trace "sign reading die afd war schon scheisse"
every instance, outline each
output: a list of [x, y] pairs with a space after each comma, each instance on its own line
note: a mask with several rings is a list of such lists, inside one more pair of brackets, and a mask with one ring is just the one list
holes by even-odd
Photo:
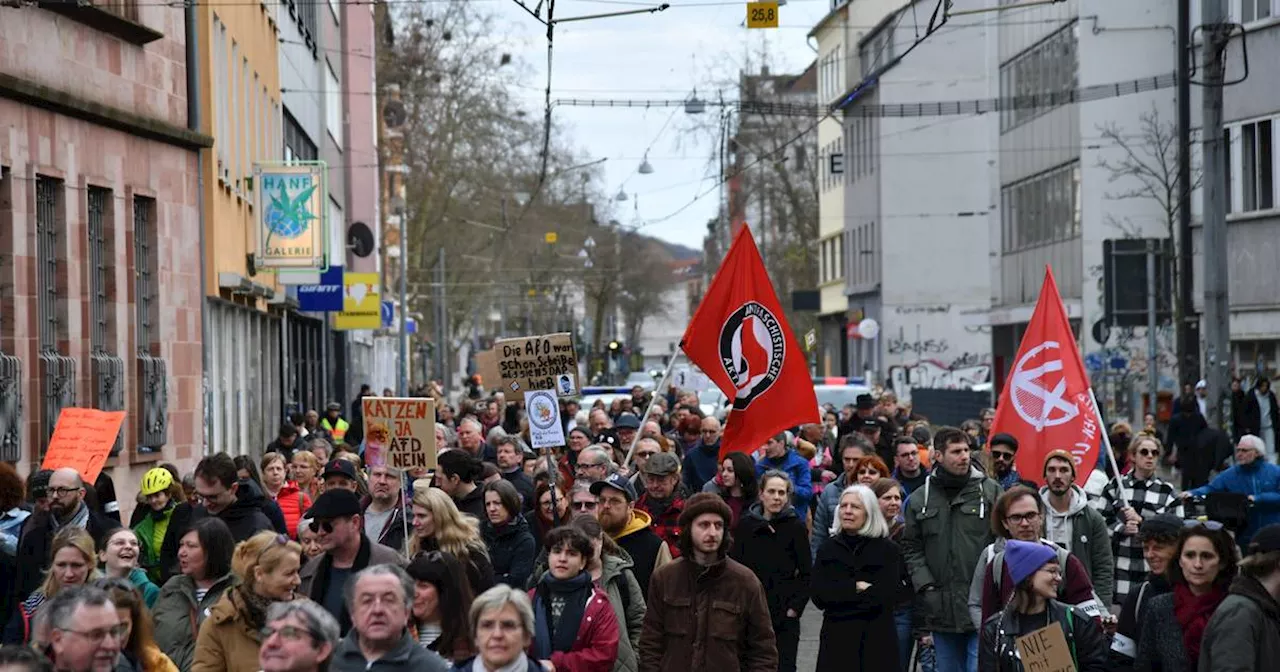
[[558, 396], [571, 396], [578, 393], [577, 374], [577, 360], [571, 335], [566, 332], [540, 336], [497, 340], [493, 348], [504, 391], [507, 395], [522, 400], [526, 391], [537, 390], [554, 390]]
[[388, 466], [400, 470], [435, 469], [437, 464], [437, 448], [435, 444], [435, 427], [436, 417], [433, 400], [429, 398], [366, 397], [362, 400], [365, 429], [365, 461], [368, 466]]

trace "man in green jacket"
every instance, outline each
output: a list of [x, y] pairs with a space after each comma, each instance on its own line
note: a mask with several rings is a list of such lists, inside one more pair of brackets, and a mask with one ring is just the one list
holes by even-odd
[[989, 521], [989, 515], [1002, 491], [1000, 485], [970, 464], [970, 439], [959, 429], [944, 426], [935, 433], [933, 442], [937, 464], [922, 486], [914, 490], [907, 503], [902, 548], [914, 587], [921, 597], [921, 609], [924, 618], [923, 629], [929, 632], [935, 647], [937, 672], [976, 672], [978, 636], [967, 610], [968, 591], [979, 555], [994, 540]]
[[1109, 529], [1102, 514], [1091, 506], [1084, 490], [1075, 484], [1076, 468], [1072, 454], [1065, 450], [1054, 450], [1047, 454], [1044, 462], [1043, 475], [1046, 485], [1040, 489], [1040, 495], [1046, 506], [1045, 537], [1067, 550], [1083, 564], [1105, 611], [1112, 605], [1114, 589], [1114, 560]]

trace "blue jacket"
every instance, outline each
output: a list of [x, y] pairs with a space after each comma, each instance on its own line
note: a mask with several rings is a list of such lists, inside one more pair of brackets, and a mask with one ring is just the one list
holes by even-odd
[[810, 541], [812, 555], [815, 560], [820, 547], [830, 535], [829, 531], [831, 526], [833, 513], [838, 507], [840, 495], [849, 484], [846, 479], [851, 475], [846, 472], [825, 486], [817, 502], [813, 518]]
[[720, 442], [710, 445], [705, 444], [699, 441], [694, 447], [687, 451], [683, 461], [682, 469], [684, 482], [692, 493], [701, 492], [706, 482], [710, 481], [717, 475], [720, 463], [719, 458]]
[[797, 517], [802, 521], [807, 520], [809, 502], [812, 495], [812, 473], [809, 461], [800, 455], [793, 448], [788, 448], [784, 456], [776, 460], [763, 456], [756, 464], [757, 479], [770, 469], [777, 469], [787, 473], [791, 480], [793, 487], [793, 505]]
[[1249, 466], [1237, 465], [1231, 467], [1217, 476], [1207, 485], [1191, 490], [1190, 494], [1197, 497], [1216, 492], [1228, 492], [1252, 495], [1254, 500], [1249, 509], [1247, 527], [1238, 531], [1237, 542], [1241, 548], [1247, 548], [1250, 539], [1256, 531], [1269, 524], [1280, 522], [1280, 466], [1266, 462], [1264, 456], [1260, 456]]

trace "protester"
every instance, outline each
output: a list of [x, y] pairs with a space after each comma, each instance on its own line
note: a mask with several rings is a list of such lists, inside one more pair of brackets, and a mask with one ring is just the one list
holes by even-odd
[[645, 490], [643, 474], [645, 465], [652, 456], [660, 452], [669, 452], [669, 443], [665, 436], [658, 434], [653, 436], [644, 436], [637, 441], [634, 457], [634, 461], [631, 469], [633, 473], [629, 476], [628, 480], [638, 496], [644, 494]]
[[473, 655], [471, 634], [467, 626], [469, 612], [474, 596], [461, 564], [455, 556], [443, 550], [420, 554], [406, 567], [406, 572], [416, 582], [410, 624], [418, 644], [453, 662], [462, 662]]
[[144, 568], [152, 582], [163, 581], [160, 561], [161, 551], [168, 533], [172, 516], [181, 499], [181, 486], [167, 469], [158, 466], [145, 472], [140, 485], [140, 494], [144, 500], [135, 510], [134, 516], [138, 520], [132, 525], [140, 545], [139, 566]]
[[1115, 565], [1114, 603], [1124, 604], [1130, 591], [1146, 580], [1147, 569], [1139, 539], [1141, 523], [1146, 519], [1167, 511], [1181, 517], [1182, 513], [1174, 486], [1155, 474], [1163, 448], [1159, 439], [1150, 435], [1141, 435], [1130, 443], [1128, 450], [1133, 470], [1119, 478], [1119, 490], [1115, 480], [1111, 480], [1104, 489], [1098, 506], [1109, 529]]
[[475, 657], [455, 667], [455, 672], [548, 672], [541, 664], [526, 655], [526, 651], [532, 644], [535, 631], [535, 619], [530, 599], [524, 591], [505, 585], [497, 585], [478, 596], [472, 606], [470, 613], [470, 625], [475, 637], [475, 649], [478, 653]]
[[869, 487], [881, 478], [891, 478], [891, 473], [883, 460], [877, 455], [868, 455], [860, 459], [854, 469], [854, 483]]
[[449, 450], [438, 456], [438, 471], [435, 478], [437, 487], [452, 498], [458, 510], [470, 516], [478, 522], [486, 520], [484, 492], [477, 484], [481, 477], [482, 471], [481, 462], [473, 456], [463, 450]]
[[97, 560], [102, 563], [103, 574], [107, 578], [122, 579], [139, 591], [149, 609], [153, 606], [160, 593], [160, 588], [152, 582], [145, 571], [138, 567], [140, 548], [138, 537], [134, 530], [128, 528], [120, 527], [105, 534]]
[[592, 544], [586, 534], [570, 525], [554, 529], [548, 536], [549, 569], [529, 592], [535, 615], [534, 641], [531, 650], [533, 657], [552, 669], [576, 672], [608, 672], [614, 667], [619, 643], [619, 625], [606, 593], [594, 584], [587, 565], [593, 554]]
[[920, 612], [924, 622], [918, 626], [931, 634], [936, 653], [938, 672], [976, 671], [978, 642], [976, 629], [967, 609], [967, 597], [975, 567], [984, 548], [994, 540], [988, 519], [1001, 490], [1000, 485], [970, 464], [969, 437], [958, 429], [945, 427], [938, 429], [933, 438], [937, 464], [923, 486], [909, 498], [905, 517], [902, 550], [922, 605]]
[[533, 482], [523, 469], [524, 457], [523, 442], [513, 435], [499, 439], [495, 447], [496, 455], [496, 462], [503, 479], [511, 483], [520, 495], [522, 503], [522, 511], [526, 513], [531, 512], [536, 504], [535, 489]]
[[1033, 672], [1034, 668], [1024, 668], [1016, 642], [1018, 638], [1054, 624], [1061, 627], [1071, 655], [1073, 667], [1077, 672], [1108, 672], [1109, 668], [1106, 652], [1106, 638], [1094, 618], [1079, 608], [1057, 602], [1061, 572], [1054, 550], [1040, 543], [1010, 540], [1005, 548], [1006, 562], [1012, 583], [1016, 586], [1013, 597], [1006, 607], [983, 623], [978, 669], [989, 672]]
[[111, 672], [115, 670], [126, 633], [126, 626], [120, 622], [118, 612], [105, 591], [91, 586], [77, 585], [62, 591], [52, 598], [46, 608], [50, 642], [44, 652], [58, 672]]
[[155, 640], [160, 649], [167, 654], [182, 671], [190, 670], [194, 658], [196, 635], [211, 609], [237, 580], [232, 571], [232, 560], [235, 543], [225, 523], [220, 518], [206, 518], [196, 522], [180, 541], [178, 553], [179, 572], [163, 586], [154, 606]]
[[1112, 669], [1116, 672], [1130, 672], [1137, 652], [1144, 606], [1149, 604], [1152, 598], [1169, 592], [1171, 588], [1167, 579], [1167, 570], [1176, 553], [1179, 536], [1183, 528], [1183, 521], [1173, 514], [1161, 513], [1145, 519], [1139, 528], [1139, 538], [1145, 563], [1149, 570], [1146, 580], [1132, 588], [1122, 607], [1111, 647]]
[[888, 539], [889, 529], [872, 490], [863, 484], [848, 487], [840, 498], [837, 519], [830, 530], [830, 538], [820, 549], [814, 564], [811, 591], [815, 606], [824, 613], [816, 671], [854, 670], [897, 672], [900, 668], [893, 611], [901, 599], [903, 562], [898, 546]]
[[810, 541], [811, 555], [815, 558], [823, 542], [827, 539], [838, 504], [840, 496], [847, 487], [856, 483], [854, 469], [861, 458], [873, 452], [874, 448], [866, 439], [856, 434], [850, 434], [839, 438], [838, 449], [841, 466], [841, 473], [833, 482], [826, 486], [818, 500], [818, 504], [814, 512]]
[[535, 487], [534, 498], [536, 505], [533, 510], [532, 523], [532, 532], [535, 542], [535, 552], [540, 554], [546, 536], [551, 529], [568, 523], [571, 518], [570, 503], [565, 493], [558, 486], [554, 486], [547, 482], [541, 482]]
[[[911, 584], [910, 574], [904, 561], [902, 565], [898, 599], [895, 605], [894, 618], [899, 656], [900, 672], [907, 672], [912, 669], [913, 663], [912, 653], [916, 643], [913, 614], [913, 605], [915, 592]], [[896, 480], [884, 478], [878, 480], [870, 486], [877, 499], [877, 503], [888, 527], [887, 539], [900, 547], [904, 526], [901, 513], [904, 499], [902, 486]]]
[[81, 586], [98, 578], [97, 561], [94, 541], [84, 529], [68, 524], [54, 535], [51, 542], [49, 567], [41, 584], [19, 604], [18, 613], [9, 619], [3, 638], [3, 644], [24, 644], [32, 642], [35, 631], [33, 622], [37, 612], [44, 604], [55, 597], [65, 589], [72, 586]]
[[481, 536], [479, 523], [476, 519], [462, 514], [448, 495], [441, 490], [429, 486], [425, 480], [414, 483], [413, 498], [413, 531], [408, 550], [410, 559], [434, 550], [439, 550], [449, 553], [462, 563], [473, 594], [486, 590], [494, 584], [493, 570], [484, 541]]
[[588, 516], [580, 516], [571, 521], [570, 526], [586, 535], [591, 542], [593, 553], [587, 561], [587, 571], [596, 587], [604, 591], [609, 600], [619, 629], [618, 650], [613, 668], [614, 672], [636, 672], [638, 665], [637, 651], [646, 607], [645, 596], [633, 572], [634, 562], [603, 530], [598, 520]]
[[1015, 467], [1019, 444], [1017, 438], [1007, 433], [998, 433], [990, 437], [987, 443], [991, 458], [992, 466], [992, 477], [999, 482], [1002, 487], [1007, 490], [1017, 485], [1021, 479], [1021, 475]]
[[[16, 554], [15, 604], [26, 600], [39, 586], [51, 564], [54, 554], [53, 539], [65, 528], [71, 527], [86, 531], [89, 538], [89, 557], [92, 565], [95, 543], [109, 530], [119, 525], [85, 504], [85, 484], [76, 470], [63, 467], [50, 473], [46, 491], [49, 499], [47, 512], [37, 509], [25, 522]], [[6, 636], [5, 643], [15, 643]], [[8, 626], [12, 626], [12, 618]]]
[[308, 517], [299, 518], [298, 525], [298, 532], [297, 539], [302, 548], [304, 565], [311, 559], [317, 557], [323, 553], [323, 549], [319, 542], [319, 536], [317, 532], [312, 530], [312, 519]]
[[[678, 522], [685, 507], [685, 499], [680, 490], [681, 481], [679, 461], [672, 453], [659, 453], [650, 458], [645, 467], [644, 476], [647, 492], [636, 501], [636, 508], [647, 513], [651, 520], [653, 529], [668, 545], [674, 558], [678, 557], [680, 552], [679, 535], [681, 527]], [[706, 484], [703, 480], [693, 492], [697, 492]]]
[[209, 611], [209, 616], [200, 624], [191, 672], [232, 672], [251, 669], [258, 663], [258, 650], [262, 644], [261, 630], [266, 624], [266, 612], [272, 603], [293, 600], [300, 583], [299, 574], [301, 547], [284, 535], [265, 530], [236, 545], [232, 560], [232, 569], [240, 582], [225, 592]]
[[598, 519], [603, 529], [633, 561], [633, 572], [642, 592], [648, 598], [651, 574], [671, 561], [671, 552], [669, 546], [652, 528], [651, 519], [647, 513], [635, 508], [635, 494], [626, 478], [616, 474], [609, 478], [592, 484], [590, 493], [596, 495], [598, 502]]
[[768, 470], [780, 470], [787, 474], [793, 486], [792, 493], [793, 497], [792, 501], [797, 517], [803, 521], [807, 521], [812, 488], [812, 474], [807, 458], [802, 457], [794, 448], [789, 445], [790, 437], [787, 432], [781, 432], [770, 438], [764, 446], [764, 455], [760, 457], [755, 466], [757, 478], [761, 477]]
[[144, 604], [138, 590], [126, 580], [115, 578], [104, 578], [95, 582], [95, 586], [107, 592], [122, 624], [126, 627], [121, 639], [121, 659], [116, 668], [116, 672], [126, 669], [138, 672], [178, 672], [177, 665], [157, 647], [153, 634], [154, 629], [151, 615]]
[[488, 550], [496, 582], [522, 588], [533, 571], [535, 543], [529, 526], [521, 511], [520, 495], [510, 483], [503, 479], [486, 485], [484, 489], [486, 512], [486, 518], [480, 525], [482, 537]]
[[919, 452], [919, 446], [913, 436], [905, 434], [898, 437], [895, 443], [895, 467], [890, 477], [901, 485], [904, 497], [922, 485], [927, 477], [927, 471], [922, 467]]
[[778, 672], [795, 672], [800, 635], [800, 618], [809, 599], [809, 588], [812, 560], [808, 543], [806, 523], [798, 515], [792, 503], [794, 485], [786, 473], [779, 470], [768, 470], [761, 477], [760, 501], [751, 504], [733, 531], [730, 557], [754, 572], [763, 586], [778, 650]]
[[1138, 646], [1133, 668], [1137, 671], [1188, 672], [1196, 669], [1205, 629], [1214, 612], [1226, 597], [1228, 588], [1236, 574], [1236, 551], [1229, 534], [1219, 524], [1191, 522], [1181, 533], [1173, 561], [1166, 570], [1173, 592], [1151, 598], [1143, 609]]
[[1192, 496], [1203, 497], [1211, 493], [1229, 492], [1247, 495], [1250, 503], [1248, 510], [1248, 521], [1244, 528], [1236, 531], [1236, 541], [1241, 548], [1247, 548], [1253, 533], [1267, 525], [1280, 522], [1280, 466], [1262, 459], [1265, 446], [1260, 437], [1250, 434], [1241, 437], [1235, 450], [1236, 464], [1218, 475], [1208, 484], [1183, 493], [1183, 499]]
[[[647, 609], [640, 640], [640, 670], [647, 672], [685, 672], [689, 670], [705, 670], [719, 672], [776, 672], [778, 664], [776, 644], [763, 588], [753, 572], [727, 556], [730, 540], [726, 527], [732, 515], [728, 506], [714, 494], [699, 493], [690, 498], [680, 517], [681, 532], [678, 537], [683, 547], [681, 556], [654, 573], [649, 587]], [[718, 605], [734, 605], [732, 610]]]
[[195, 470], [195, 487], [203, 505], [180, 504], [174, 511], [161, 553], [161, 561], [166, 579], [174, 574], [177, 563], [177, 544], [194, 522], [208, 516], [220, 517], [227, 525], [236, 541], [245, 541], [261, 531], [275, 531], [275, 526], [262, 510], [263, 494], [252, 482], [239, 480], [234, 460], [225, 453], [218, 453], [201, 459]]
[[369, 495], [365, 499], [362, 512], [366, 535], [375, 542], [402, 553], [406, 550], [406, 529], [405, 504], [403, 500], [402, 471], [384, 465], [375, 465], [370, 468], [368, 482]]
[[262, 631], [262, 647], [259, 652], [259, 666], [262, 672], [326, 672], [333, 652], [340, 638], [338, 625], [335, 619], [314, 602], [303, 597], [289, 602], [275, 602], [267, 609], [266, 624]]
[[11, 646], [0, 646], [0, 670], [7, 672], [53, 672], [52, 664], [44, 655], [30, 647], [9, 645]]
[[1272, 524], [1261, 529], [1252, 538], [1248, 556], [1240, 564], [1241, 575], [1232, 582], [1227, 596], [1215, 612], [1205, 630], [1197, 668], [1209, 672], [1222, 671], [1233, 672], [1274, 668], [1280, 659], [1280, 525]]
[[[299, 490], [313, 501], [324, 491], [323, 482], [319, 477], [324, 463], [311, 451], [296, 451], [289, 463], [289, 469], [292, 480]], [[311, 443], [322, 443], [328, 447], [327, 442], [321, 438]]]
[[330, 668], [331, 672], [367, 672], [371, 670], [415, 672], [446, 672], [451, 666], [437, 654], [419, 645], [408, 629], [415, 595], [414, 581], [400, 566], [392, 564], [376, 564], [360, 570], [352, 575], [344, 606], [351, 615], [352, 628], [335, 650]]
[[351, 577], [367, 567], [384, 564], [403, 565], [405, 560], [395, 550], [371, 541], [364, 531], [359, 498], [354, 493], [344, 489], [328, 490], [318, 498], [309, 515], [312, 520], [311, 526], [316, 531], [324, 553], [308, 562], [300, 572], [299, 594], [308, 597], [336, 616], [342, 633], [351, 627], [351, 616], [343, 594]]
[[683, 463], [683, 481], [690, 493], [700, 492], [705, 484], [716, 476], [719, 464], [721, 430], [720, 421], [713, 417], [708, 417], [700, 420], [700, 439], [696, 444], [685, 451]]
[[288, 535], [296, 540], [298, 536], [298, 522], [304, 513], [311, 508], [313, 500], [294, 483], [287, 480], [286, 459], [281, 453], [268, 452], [262, 458], [260, 463], [263, 489], [266, 496], [278, 505], [284, 518]]
[[576, 470], [577, 460], [582, 450], [591, 444], [592, 435], [586, 428], [576, 427], [568, 431], [567, 438], [567, 445], [568, 449], [558, 462], [560, 481], [563, 488], [567, 490], [573, 486]]
[[747, 454], [737, 452], [729, 454], [723, 461], [718, 475], [704, 486], [702, 491], [718, 494], [730, 507], [734, 514], [731, 526], [735, 529], [742, 516], [743, 510], [756, 501], [759, 492], [757, 469]]
[[1069, 550], [1083, 565], [1104, 609], [1108, 609], [1113, 602], [1114, 580], [1114, 562], [1108, 528], [1102, 515], [1090, 505], [1083, 489], [1075, 485], [1076, 467], [1072, 454], [1065, 450], [1053, 450], [1045, 457], [1042, 476], [1047, 484], [1039, 492], [1046, 505], [1045, 536], [1056, 544]]

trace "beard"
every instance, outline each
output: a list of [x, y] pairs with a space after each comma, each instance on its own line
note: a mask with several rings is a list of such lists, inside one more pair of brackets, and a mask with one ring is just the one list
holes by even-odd
[[599, 511], [598, 516], [598, 521], [604, 531], [612, 537], [623, 530], [629, 520], [630, 516], [626, 514], [615, 515], [612, 511]]

